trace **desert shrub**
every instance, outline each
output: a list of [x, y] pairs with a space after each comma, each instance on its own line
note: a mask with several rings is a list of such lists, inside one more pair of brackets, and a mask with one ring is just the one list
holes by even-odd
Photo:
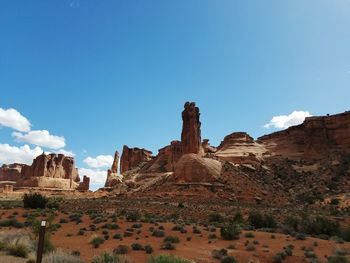
[[127, 221], [133, 222], [137, 221], [141, 218], [141, 214], [137, 211], [132, 211], [128, 213], [127, 213], [126, 217]]
[[158, 256], [149, 258], [147, 262], [148, 263], [189, 263], [191, 262], [187, 260], [179, 257], [177, 257], [173, 255], [160, 255]]
[[220, 231], [221, 237], [221, 238], [225, 240], [232, 240], [239, 239], [240, 229], [236, 224], [228, 224], [221, 227]]
[[305, 234], [301, 233], [296, 233], [295, 238], [298, 240], [305, 240], [306, 238]]
[[213, 213], [209, 215], [209, 222], [216, 223], [221, 223], [225, 221], [225, 218], [222, 214], [218, 213]]
[[83, 261], [77, 256], [68, 254], [63, 252], [64, 251], [56, 250], [58, 251], [48, 253], [44, 255], [43, 260], [42, 258], [42, 263], [62, 263], [60, 262], [69, 263], [83, 263]]
[[130, 227], [138, 229], [142, 227], [142, 224], [140, 223], [136, 223], [134, 224]]
[[120, 228], [118, 224], [114, 223], [111, 224], [107, 223], [109, 224], [104, 224], [102, 227], [102, 228], [109, 229], [113, 230], [118, 229]]
[[113, 239], [121, 239], [123, 237], [122, 234], [118, 233], [116, 233], [113, 237]]
[[129, 247], [126, 245], [118, 245], [118, 247], [113, 250], [113, 253], [118, 255], [122, 255], [130, 253], [129, 252]]
[[133, 250], [138, 251], [139, 250], [143, 250], [143, 246], [141, 244], [137, 243], [135, 243], [131, 244], [132, 251]]
[[149, 254], [153, 253], [153, 247], [150, 245], [146, 245], [144, 248], [145, 252], [148, 254]]
[[70, 220], [78, 223], [82, 221], [81, 219], [82, 215], [83, 214], [79, 213], [76, 212], [71, 214], [70, 213], [69, 218]]
[[[51, 235], [57, 228], [57, 227], [53, 222], [56, 214], [52, 213], [46, 218], [46, 229], [44, 243], [44, 253], [52, 252], [56, 249], [51, 240]], [[33, 234], [35, 237], [38, 237], [40, 231], [41, 225], [41, 220], [36, 219], [32, 218], [30, 222], [30, 226]]]
[[225, 249], [219, 249], [221, 250], [214, 249], [211, 254], [213, 258], [217, 259], [221, 259], [220, 260], [227, 256], [227, 250]]
[[287, 256], [292, 256], [293, 254], [293, 248], [289, 246], [287, 247], [286, 247], [284, 251]]
[[123, 237], [131, 237], [133, 234], [133, 232], [127, 231], [125, 231], [123, 235], [125, 236]]
[[276, 228], [277, 224], [275, 220], [272, 215], [268, 214], [264, 215], [260, 213], [257, 211], [250, 211], [248, 219], [248, 221], [250, 225], [251, 226], [258, 229], [259, 228]]
[[249, 243], [246, 247], [246, 251], [255, 251], [255, 247], [253, 243]]
[[225, 256], [227, 257], [224, 257], [221, 259], [221, 263], [237, 263], [237, 260], [232, 256]]
[[152, 234], [152, 236], [159, 237], [164, 237], [165, 236], [165, 232], [162, 230], [154, 230]]
[[29, 249], [24, 244], [20, 243], [17, 244], [15, 243], [8, 246], [7, 249], [8, 254], [13, 256], [26, 258], [28, 255]]
[[64, 218], [60, 218], [59, 223], [63, 224], [64, 223], [68, 223], [68, 220]]
[[338, 222], [331, 220], [327, 219], [326, 217], [318, 216], [316, 218], [308, 219], [304, 226], [304, 232], [308, 234], [315, 235], [321, 235], [321, 234], [330, 236], [334, 236], [339, 235], [340, 231], [340, 226]]
[[161, 249], [168, 250], [174, 250], [176, 247], [173, 243], [169, 242], [165, 242], [161, 245]]
[[104, 252], [99, 256], [95, 256], [91, 261], [91, 263], [127, 263], [130, 262], [126, 259], [121, 258], [117, 255], [113, 254], [110, 254], [106, 252]]
[[317, 258], [317, 256], [315, 252], [314, 251], [306, 250], [304, 252], [304, 256], [307, 258]]
[[92, 236], [92, 238], [90, 240], [90, 244], [92, 244], [94, 248], [98, 248], [100, 245], [104, 243], [105, 239], [103, 237], [97, 236]]
[[164, 238], [163, 242], [178, 243], [180, 242], [179, 238], [175, 236], [168, 236]]
[[20, 222], [19, 222], [14, 218], [10, 218], [12, 219], [5, 219], [0, 221], [0, 227], [8, 227], [23, 228], [24, 226], [24, 224]]
[[0, 237], [0, 250], [4, 250], [5, 251], [9, 254], [17, 257], [21, 257], [26, 258], [30, 252], [34, 251], [34, 244], [32, 240], [31, 240], [29, 236], [23, 233], [18, 232], [16, 233], [1, 234]]
[[350, 262], [345, 256], [339, 255], [333, 255], [329, 257], [328, 258], [327, 262], [330, 263], [348, 263]]
[[77, 234], [78, 235], [84, 235], [85, 231], [84, 233], [84, 230], [80, 229]]
[[41, 209], [45, 208], [48, 202], [48, 199], [43, 195], [39, 193], [25, 193], [22, 198], [24, 208], [29, 208], [34, 209], [41, 208]]
[[247, 238], [254, 238], [255, 237], [254, 233], [250, 232], [247, 232], [247, 234], [246, 232], [244, 236]]
[[283, 259], [280, 253], [278, 253], [274, 255], [273, 258], [273, 263], [282, 263], [283, 261]]
[[195, 226], [194, 226], [192, 230], [193, 233], [196, 234], [201, 234], [201, 232], [199, 228]]
[[341, 230], [341, 234], [340, 234], [344, 241], [349, 242], [350, 242], [350, 227], [347, 227]]
[[244, 223], [244, 219], [241, 213], [241, 212], [238, 211], [238, 213], [237, 211], [233, 218], [233, 222], [238, 224], [242, 224]]
[[51, 209], [55, 209], [58, 210], [60, 206], [60, 204], [63, 200], [63, 198], [61, 197], [52, 197], [48, 199], [47, 208]]

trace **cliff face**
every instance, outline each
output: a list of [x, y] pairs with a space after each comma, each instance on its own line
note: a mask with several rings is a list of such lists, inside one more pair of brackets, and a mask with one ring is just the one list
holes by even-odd
[[[0, 180], [16, 181], [16, 187], [40, 187], [70, 189], [74, 189], [78, 188], [80, 180], [77, 168], [75, 167], [74, 158], [65, 156], [62, 154], [48, 154], [50, 155], [42, 154], [34, 159], [32, 165], [19, 164], [3, 165], [0, 169]], [[89, 182], [87, 176], [82, 184], [85, 184], [81, 186], [82, 190], [88, 190]]]
[[152, 156], [152, 152], [148, 150], [144, 149], [136, 148], [129, 148], [128, 146], [124, 145], [120, 163], [120, 173], [122, 174], [127, 171], [137, 167], [143, 162], [147, 162], [153, 159]]
[[22, 177], [47, 177], [65, 179], [71, 179], [76, 182], [79, 182], [80, 180], [77, 169], [76, 169], [73, 157], [67, 157], [62, 154], [51, 154], [47, 155], [43, 154], [35, 158], [31, 166], [25, 166], [21, 173]]
[[334, 115], [317, 117], [310, 117], [305, 119], [304, 123], [289, 128], [285, 130], [266, 135], [258, 138], [258, 142], [264, 145], [272, 155], [279, 155], [290, 158], [312, 158], [314, 159], [321, 158], [333, 151], [341, 151], [346, 153], [350, 153], [350, 112], [345, 112], [343, 113]]

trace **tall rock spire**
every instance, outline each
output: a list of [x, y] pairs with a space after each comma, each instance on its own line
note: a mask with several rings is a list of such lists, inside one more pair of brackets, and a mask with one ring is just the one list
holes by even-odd
[[201, 148], [201, 133], [200, 126], [201, 126], [199, 109], [194, 102], [185, 102], [184, 109], [182, 113], [183, 126], [182, 128], [181, 139], [183, 154], [193, 153], [198, 154]]

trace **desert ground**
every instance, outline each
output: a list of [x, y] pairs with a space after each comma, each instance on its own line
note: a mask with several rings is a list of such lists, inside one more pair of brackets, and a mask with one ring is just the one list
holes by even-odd
[[[60, 249], [69, 254], [74, 254], [84, 262], [90, 262], [95, 257], [104, 252], [116, 253], [130, 262], [139, 263], [147, 263], [150, 257], [163, 254], [172, 254], [193, 262], [201, 263], [218, 262], [235, 262], [222, 260], [226, 256], [233, 256], [237, 262], [245, 263], [250, 262], [348, 262], [346, 261], [330, 261], [330, 256], [336, 254], [349, 259], [350, 243], [336, 237], [327, 237], [298, 234], [284, 234], [279, 223], [275, 228], [255, 229], [245, 223], [241, 222], [239, 235], [231, 240], [224, 240], [219, 229], [238, 212], [242, 215], [243, 221], [247, 222], [248, 212], [256, 208], [252, 206], [244, 206], [221, 201], [210, 201], [200, 200], [186, 201], [170, 199], [166, 200], [134, 198], [91, 198], [89, 199], [71, 199], [55, 201], [60, 207], [52, 209], [26, 209], [22, 207], [21, 200], [0, 202], [2, 207], [0, 213], [2, 222], [10, 219], [19, 222], [18, 226], [5, 226], [1, 223], [1, 235], [23, 233], [33, 237], [33, 230], [29, 218], [52, 220], [50, 234], [50, 239], [56, 249]], [[277, 222], [281, 221], [278, 215], [282, 213], [292, 213], [295, 208], [279, 207], [266, 207], [268, 211], [273, 211]], [[28, 258], [12, 257], [3, 251], [0, 257], [0, 262], [29, 262]], [[349, 224], [348, 217], [344, 216], [340, 218], [343, 227]]]

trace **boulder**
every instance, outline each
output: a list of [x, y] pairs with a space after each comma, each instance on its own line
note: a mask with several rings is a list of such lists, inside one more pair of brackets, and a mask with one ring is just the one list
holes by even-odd
[[174, 176], [176, 182], [201, 183], [210, 182], [214, 182], [220, 177], [221, 171], [222, 166], [220, 162], [216, 160], [208, 158], [205, 158], [195, 154], [187, 154], [183, 155], [175, 167]]

